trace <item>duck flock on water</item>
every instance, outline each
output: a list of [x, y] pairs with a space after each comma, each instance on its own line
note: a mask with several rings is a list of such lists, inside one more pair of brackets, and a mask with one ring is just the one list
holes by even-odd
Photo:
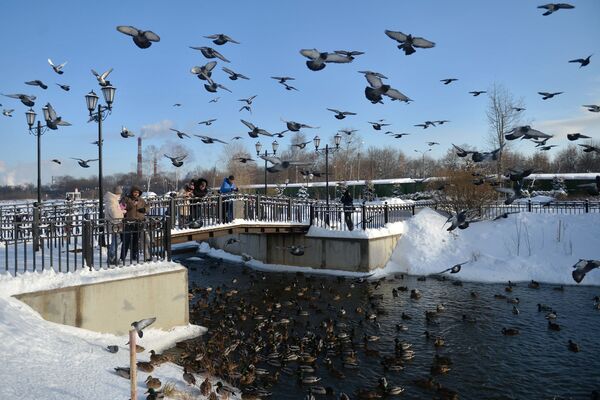
[[[460, 263], [441, 273], [410, 280], [401, 274], [379, 279], [333, 277], [325, 278], [301, 274], [279, 274], [271, 280], [267, 274], [242, 267], [242, 276], [219, 280], [228, 282], [212, 287], [193, 283], [190, 289], [190, 322], [208, 327], [208, 331], [203, 336], [180, 343], [168, 355], [151, 352], [150, 360], [138, 362], [138, 369], [149, 374], [162, 363], [171, 361], [183, 366], [182, 377], [194, 398], [225, 399], [239, 398], [248, 399], [275, 398], [274, 392], [289, 391], [298, 393], [294, 398], [369, 399], [389, 398], [407, 391], [440, 399], [459, 399], [461, 394], [455, 389], [441, 384], [440, 377], [452, 373], [457, 361], [452, 359], [452, 346], [456, 340], [444, 327], [457, 311], [463, 314], [455, 324], [463, 324], [467, 330], [476, 323], [488, 326], [491, 322], [474, 311], [464, 315], [464, 310], [453, 310], [453, 305], [440, 303], [415, 311], [423, 300], [424, 293], [419, 289], [420, 282], [434, 278], [465, 292], [463, 302], [477, 304], [481, 296], [477, 291], [463, 290], [461, 281], [447, 280], [444, 272], [460, 271]], [[585, 352], [569, 333], [569, 327], [561, 321], [560, 313], [554, 307], [513, 297], [514, 293], [531, 291], [521, 296], [531, 298], [542, 285], [535, 281], [518, 285], [509, 281], [501, 294], [497, 293], [489, 300], [506, 303], [507, 315], [512, 311], [514, 326], [494, 323], [497, 336], [518, 337], [522, 332], [518, 320], [521, 309], [538, 316], [538, 329], [562, 337], [565, 352]], [[220, 258], [206, 261], [200, 275], [221, 275], [227, 267]], [[412, 363], [415, 356], [432, 358], [420, 378], [407, 379], [405, 375], [409, 369], [421, 368]], [[146, 379], [149, 399], [157, 398], [167, 391], [160, 381], [150, 375]], [[389, 300], [403, 309], [396, 319], [390, 318]], [[590, 309], [600, 310], [600, 299], [596, 296]], [[128, 379], [128, 369], [119, 368], [116, 373]], [[568, 289], [556, 285], [552, 290], [558, 293]], [[364, 378], [365, 367], [373, 379]], [[190, 266], [192, 273], [197, 272], [197, 267]], [[429, 355], [420, 354], [425, 348]], [[410, 334], [415, 328], [419, 334]], [[566, 333], [553, 333], [565, 329]], [[413, 347], [414, 340], [421, 341]]]

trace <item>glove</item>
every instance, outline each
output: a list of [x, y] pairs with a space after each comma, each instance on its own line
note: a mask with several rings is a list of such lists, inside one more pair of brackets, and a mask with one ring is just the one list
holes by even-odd
[[137, 211], [140, 213], [146, 213], [146, 208], [144, 207], [140, 207], [142, 208], [138, 208]]

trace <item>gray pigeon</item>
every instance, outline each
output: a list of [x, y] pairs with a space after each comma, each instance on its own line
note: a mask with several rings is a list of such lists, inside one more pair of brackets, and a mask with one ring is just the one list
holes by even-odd
[[197, 123], [199, 124], [203, 124], [207, 126], [213, 125], [211, 124], [217, 120], [218, 119], [208, 119], [210, 120], [207, 120], [203, 121]]
[[397, 31], [385, 30], [385, 34], [392, 39], [400, 43], [397, 47], [403, 50], [407, 56], [412, 54], [416, 52], [415, 48], [433, 48], [435, 45], [435, 43], [421, 37], [414, 37], [410, 34], [407, 35], [401, 32]]
[[471, 91], [468, 93], [472, 94], [475, 98], [476, 97], [482, 94], [487, 93], [486, 91]]
[[205, 36], [204, 37], [209, 39], [213, 39], [213, 43], [217, 45], [223, 45], [229, 42], [237, 44], [241, 44], [239, 42], [233, 39], [227, 35], [220, 33], [222, 34], [216, 34]]
[[191, 68], [190, 72], [193, 74], [197, 75], [199, 79], [204, 80], [206, 80], [212, 76], [212, 71], [218, 63], [215, 61], [211, 61], [209, 62], [203, 66], [195, 66]]
[[70, 86], [65, 84], [58, 84], [57, 82], [57, 84], [62, 90], [66, 91], [70, 91]]
[[299, 130], [303, 128], [314, 129], [314, 127], [301, 123], [293, 121], [286, 121], [284, 120], [289, 131], [296, 132], [301, 131]]
[[463, 265], [469, 262], [470, 261], [466, 261], [455, 265], [440, 272], [439, 274], [446, 273], [444, 272], [449, 272], [452, 274], [454, 274], [460, 272], [462, 265]]
[[453, 144], [452, 145], [457, 151], [457, 156], [463, 158], [469, 155], [474, 153], [474, 151], [469, 151], [465, 150], [460, 147], [457, 146]]
[[596, 152], [596, 153], [600, 154], [600, 148], [592, 145], [583, 144], [579, 144], [579, 146], [583, 147], [583, 152], [587, 153]]
[[119, 349], [120, 348], [116, 345], [111, 345], [107, 346], [106, 350], [111, 353], [117, 353]]
[[35, 105], [34, 101], [36, 100], [36, 96], [31, 95], [19, 94], [3, 94], [3, 97], [4, 96], [12, 98], [19, 99], [25, 106], [32, 107]]
[[127, 129], [126, 127], [122, 127], [120, 134], [123, 138], [135, 137], [135, 134]]
[[291, 80], [295, 80], [295, 78], [291, 77], [284, 76], [284, 77], [273, 76], [270, 78], [278, 81], [278, 83], [283, 84], [287, 82], [285, 81]]
[[548, 10], [541, 15], [546, 16], [547, 16], [561, 9], [571, 9], [575, 8], [574, 6], [567, 3], [548, 3], [550, 4], [541, 5], [536, 8], [541, 9], [545, 9]]
[[313, 71], [319, 71], [325, 68], [327, 63], [350, 63], [354, 59], [340, 54], [324, 52], [321, 52], [314, 48], [312, 49], [301, 49], [299, 53], [310, 60], [305, 62], [308, 68]]
[[142, 338], [143, 336], [143, 329], [144, 329], [152, 324], [156, 321], [156, 317], [150, 317], [152, 318], [142, 319], [143, 320], [133, 322], [131, 325], [136, 331], [139, 337]]
[[528, 124], [524, 126], [518, 126], [514, 128], [510, 131], [505, 134], [505, 140], [514, 140], [519, 138], [526, 139], [544, 139], [554, 137], [551, 135], [549, 135], [537, 130], [533, 129]]
[[585, 277], [585, 275], [594, 269], [600, 267], [600, 260], [588, 260], [580, 259], [573, 267], [574, 269], [572, 273], [572, 276], [576, 283], [580, 283]]
[[12, 117], [12, 115], [11, 115], [14, 111], [14, 109], [3, 109], [2, 113], [3, 115], [8, 117]]
[[455, 214], [451, 214], [448, 218], [444, 225], [444, 226], [448, 223], [452, 224], [447, 229], [447, 231], [452, 231], [456, 229], [456, 228], [463, 229], [467, 228], [469, 226], [469, 222], [467, 220], [467, 216], [468, 210], [463, 210]]
[[382, 103], [382, 95], [388, 96], [393, 100], [398, 100], [408, 102], [412, 100], [396, 89], [393, 88], [389, 85], [383, 83], [382, 79], [387, 79], [387, 77], [379, 73], [371, 71], [357, 71], [360, 73], [364, 74], [369, 84], [365, 89], [365, 97], [374, 104], [378, 103]]
[[203, 143], [208, 144], [213, 144], [217, 142], [225, 144], [227, 144], [228, 143], [219, 139], [203, 135], [193, 135], [200, 138]]
[[88, 168], [90, 167], [89, 162], [96, 161], [98, 161], [98, 159], [91, 159], [85, 160], [78, 158], [73, 158], [71, 159], [77, 160], [79, 165], [84, 168]]
[[190, 46], [190, 48], [201, 51], [201, 52], [207, 59], [217, 58], [225, 62], [230, 62], [229, 60], [224, 57], [221, 53], [214, 49], [210, 47], [202, 46], [203, 47], [198, 47]]
[[130, 379], [130, 369], [131, 368], [119, 367], [114, 368], [114, 369], [117, 375], [126, 379]]
[[356, 115], [356, 113], [347, 111], [342, 111], [335, 109], [327, 108], [327, 110], [328, 110], [335, 113], [336, 114], [335, 117], [336, 119], [340, 120], [344, 119], [347, 115]]
[[580, 68], [589, 65], [590, 61], [590, 59], [592, 55], [589, 56], [585, 58], [574, 59], [569, 61], [569, 63], [580, 63]]
[[231, 93], [231, 90], [220, 84], [215, 82], [210, 78], [206, 79], [208, 83], [204, 84], [205, 89], [209, 92], [214, 93], [216, 93], [219, 88], [227, 91]]
[[50, 119], [46, 120], [46, 125], [49, 129], [53, 130], [57, 130], [59, 125], [60, 126], [68, 126], [72, 125], [68, 122], [63, 120], [62, 117], [59, 117], [54, 109], [50, 103], [47, 103], [45, 107], [48, 109], [48, 115]]
[[110, 81], [105, 80], [108, 76], [113, 70], [113, 68], [111, 68], [105, 72], [101, 74], [97, 73], [93, 68], [91, 71], [92, 73], [96, 78], [100, 86], [110, 86]]
[[187, 137], [189, 138], [190, 136], [186, 133], [173, 128], [169, 128], [170, 130], [175, 132], [180, 139], [184, 139], [182, 138]]
[[538, 94], [542, 96], [542, 100], [545, 100], [550, 99], [554, 97], [563, 93], [564, 92], [538, 92]]
[[166, 154], [164, 154], [165, 157], [170, 159], [172, 163], [172, 165], [176, 167], [181, 167], [183, 164], [183, 160], [187, 157], [187, 153], [186, 155], [178, 156], [173, 157]]
[[253, 138], [257, 138], [259, 136], [257, 135], [262, 135], [272, 137], [273, 135], [267, 131], [263, 129], [259, 128], [253, 124], [249, 122], [244, 120], [240, 120], [243, 124], [247, 126], [250, 130], [248, 133], [249, 136]]
[[443, 85], [447, 85], [453, 82], [459, 80], [456, 78], [447, 78], [445, 79], [439, 80], [445, 84]]
[[49, 87], [40, 80], [31, 80], [33, 81], [29, 81], [25, 82], [25, 84], [33, 86], [38, 86], [43, 89], [45, 90]]
[[238, 78], [247, 80], [251, 79], [240, 73], [237, 73], [225, 67], [222, 67], [222, 70], [228, 74], [230, 75], [229, 78], [231, 80], [237, 80]]
[[585, 107], [591, 112], [596, 112], [596, 113], [600, 112], [600, 105], [583, 105], [583, 107]]
[[67, 62], [57, 65], [54, 64], [50, 58], [49, 57], [48, 62], [49, 64], [52, 68], [57, 74], [61, 75], [65, 72], [61, 70], [66, 66]]
[[117, 30], [122, 33], [132, 37], [134, 42], [138, 47], [142, 49], [149, 48], [153, 42], [160, 42], [160, 37], [152, 31], [143, 31], [136, 28], [132, 26], [117, 26]]
[[391, 125], [392, 124], [382, 123], [386, 120], [383, 119], [381, 119], [376, 122], [369, 122], [367, 123], [371, 124], [374, 130], [381, 130], [382, 127]]

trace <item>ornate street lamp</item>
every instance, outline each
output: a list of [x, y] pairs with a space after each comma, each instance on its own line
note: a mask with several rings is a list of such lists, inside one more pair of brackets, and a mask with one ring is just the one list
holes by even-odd
[[319, 148], [321, 140], [319, 136], [315, 136], [313, 140], [315, 146], [315, 150], [318, 154], [320, 152], [325, 154], [325, 164], [326, 186], [326, 208], [325, 223], [329, 226], [329, 196], [330, 198], [329, 191], [329, 154], [339, 150], [340, 145], [342, 137], [338, 132], [334, 137], [334, 143], [335, 147], [331, 147], [327, 143], [324, 148]]

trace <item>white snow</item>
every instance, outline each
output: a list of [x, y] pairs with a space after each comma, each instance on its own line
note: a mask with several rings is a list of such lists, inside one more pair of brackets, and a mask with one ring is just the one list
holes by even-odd
[[[510, 214], [507, 219], [474, 223], [469, 228], [451, 233], [442, 227], [447, 218], [430, 209], [424, 209], [406, 223], [404, 234], [400, 239], [386, 267], [375, 274], [380, 275], [401, 272], [417, 275], [437, 273], [457, 263], [468, 261], [459, 273], [451, 275], [456, 279], [484, 282], [526, 281], [533, 280], [557, 284], [575, 284], [571, 276], [572, 266], [580, 259], [600, 259], [600, 214], [565, 215], [529, 213]], [[581, 284], [600, 285], [600, 271], [591, 271]]]
[[310, 227], [306, 237], [318, 237], [341, 238], [369, 239], [401, 234], [404, 232], [404, 222], [387, 223], [381, 228], [368, 228], [364, 230], [360, 228], [356, 228], [352, 231], [343, 231], [314, 226]]
[[[11, 296], [19, 293], [115, 279], [183, 268], [180, 264], [163, 262], [99, 271], [79, 271], [72, 273], [56, 273], [52, 270], [41, 273], [27, 273], [14, 277], [7, 275], [0, 275], [0, 352], [2, 359], [0, 366], [0, 376], [2, 380], [0, 387], [0, 399], [42, 399], [46, 400], [83, 399], [128, 399], [130, 391], [130, 381], [114, 374], [114, 367], [127, 367], [129, 363], [129, 353], [126, 345], [129, 337], [102, 334], [46, 321], [28, 306]], [[207, 330], [201, 326], [186, 325], [166, 331], [148, 328], [137, 342], [147, 350], [138, 354], [138, 361], [149, 361], [149, 351], [154, 350], [159, 353], [174, 346], [176, 342], [199, 336]], [[173, 382], [178, 390], [199, 396], [199, 389], [187, 387], [182, 378], [182, 368], [172, 363], [167, 363], [157, 367], [151, 375], [160, 379], [163, 384]], [[144, 382], [148, 374], [138, 371], [138, 398], [143, 400], [146, 387]], [[106, 345], [119, 345], [119, 351], [115, 354], [105, 351]], [[198, 380], [205, 378], [198, 375]]]

